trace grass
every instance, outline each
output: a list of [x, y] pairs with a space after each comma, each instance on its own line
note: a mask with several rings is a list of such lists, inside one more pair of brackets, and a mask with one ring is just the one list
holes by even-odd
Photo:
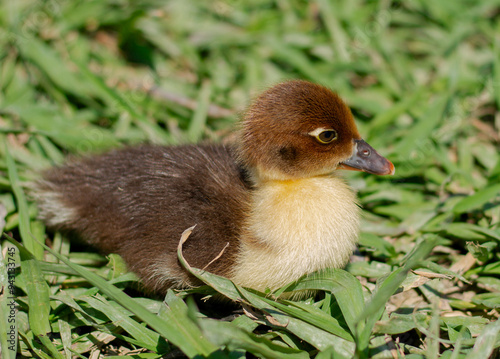
[[[485, 358], [498, 356], [500, 291], [500, 147], [500, 0], [437, 2], [421, 0], [371, 2], [358, 0], [337, 2], [322, 0], [311, 2], [258, 0], [247, 4], [232, 0], [206, 1], [44, 1], [0, 1], [0, 231], [4, 232], [0, 265], [0, 320], [9, 334], [0, 338], [3, 358], [25, 357], [56, 358], [109, 357], [127, 355], [139, 358], [181, 357], [240, 358], [254, 356], [264, 358]], [[79, 247], [62, 234], [49, 231], [36, 218], [36, 208], [25, 189], [41, 169], [63, 162], [67, 156], [97, 153], [114, 147], [145, 142], [171, 144], [230, 138], [230, 132], [250, 98], [269, 85], [288, 78], [302, 78], [332, 87], [350, 104], [364, 138], [395, 164], [397, 174], [391, 178], [346, 172], [365, 209], [359, 251], [346, 270], [328, 270], [303, 279], [282, 290], [320, 290], [321, 296], [301, 301], [275, 300], [270, 293], [259, 293], [239, 287], [226, 279], [191, 269], [207, 286], [192, 290], [170, 293], [164, 298], [150, 298], [134, 290], [137, 281], [117, 255], [102, 257], [89, 248]], [[226, 302], [205, 302], [199, 298], [217, 293], [238, 302], [236, 309]], [[12, 315], [11, 297], [15, 297], [19, 310]]]

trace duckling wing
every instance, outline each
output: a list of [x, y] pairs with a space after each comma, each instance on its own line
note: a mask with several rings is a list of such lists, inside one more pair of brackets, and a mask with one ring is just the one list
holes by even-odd
[[139, 275], [148, 290], [163, 292], [170, 286], [182, 287], [193, 284], [192, 280], [180, 266], [177, 259], [177, 246], [182, 233], [186, 228], [197, 225], [184, 247], [184, 256], [193, 267], [204, 268], [226, 247], [222, 256], [210, 265], [207, 270], [225, 276], [230, 276], [239, 246], [238, 241], [249, 206], [250, 189], [231, 149], [221, 145], [201, 146], [187, 145], [175, 147], [143, 146], [118, 150], [102, 155], [81, 160], [48, 171], [37, 185], [35, 193], [39, 204], [41, 218], [49, 225], [61, 229], [75, 231], [86, 241], [106, 253], [118, 253], [125, 259], [130, 269]]

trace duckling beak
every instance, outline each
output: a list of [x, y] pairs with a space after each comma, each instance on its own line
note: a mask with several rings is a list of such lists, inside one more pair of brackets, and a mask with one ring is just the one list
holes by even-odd
[[354, 154], [348, 159], [339, 164], [338, 168], [350, 170], [364, 171], [365, 172], [377, 175], [393, 175], [395, 172], [395, 167], [391, 162], [379, 154], [367, 143], [361, 139], [354, 139]]

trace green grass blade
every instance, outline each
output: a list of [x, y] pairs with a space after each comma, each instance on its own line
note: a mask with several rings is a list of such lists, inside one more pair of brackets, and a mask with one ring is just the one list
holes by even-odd
[[426, 89], [425, 87], [422, 87], [417, 90], [410, 96], [403, 99], [389, 108], [389, 109], [380, 113], [370, 121], [369, 126], [369, 131], [376, 133], [383, 129], [388, 125], [393, 122], [396, 118], [404, 113], [418, 103]]
[[343, 270], [331, 268], [305, 276], [296, 282], [282, 289], [281, 291], [288, 292], [307, 290], [321, 290], [330, 291], [335, 297], [341, 309], [345, 319], [353, 334], [359, 324], [358, 319], [363, 311], [365, 304], [361, 284], [353, 275]]
[[52, 332], [49, 318], [51, 309], [50, 305], [49, 288], [43, 276], [38, 260], [31, 254], [24, 251], [20, 251], [21, 263], [21, 270], [25, 279], [29, 310], [28, 311], [28, 317], [30, 328], [33, 333], [49, 351], [53, 358], [63, 358], [47, 335]]
[[41, 336], [51, 332], [51, 329], [49, 319], [50, 308], [49, 299], [49, 290], [41, 271], [38, 261], [34, 258], [24, 258], [21, 255], [21, 266], [22, 272], [26, 279], [26, 288], [28, 292], [29, 314], [30, 325], [31, 329], [36, 336]]
[[39, 347], [41, 347], [39, 343], [34, 339], [33, 334], [32, 332], [25, 333], [21, 331], [19, 331], [19, 336], [23, 341], [29, 348], [31, 350], [38, 356], [43, 359], [53, 359], [55, 358], [45, 352]]
[[14, 285], [15, 283], [14, 274], [16, 270], [16, 260], [15, 247], [7, 243], [6, 244], [0, 254], [0, 287], [3, 288], [3, 292], [0, 296], [0, 320], [5, 330], [5, 335], [0, 335], [1, 355], [2, 358], [11, 359], [15, 359], [17, 351], [17, 330], [18, 326], [15, 313], [15, 290]]
[[353, 358], [350, 356], [345, 356], [341, 354], [337, 351], [336, 352], [335, 347], [331, 346], [324, 350], [319, 353], [318, 354], [315, 358], [316, 359], [348, 359]]
[[208, 338], [219, 346], [225, 346], [230, 350], [236, 350], [243, 349], [257, 356], [272, 359], [304, 359], [309, 357], [307, 352], [277, 344], [265, 338], [260, 338], [237, 327], [231, 323], [207, 319], [200, 322], [201, 327]]
[[81, 296], [77, 299], [88, 303], [93, 308], [102, 312], [103, 313], [118, 326], [122, 328], [140, 343], [139, 345], [153, 351], [156, 349], [159, 339], [159, 335], [144, 327], [139, 323], [130, 318], [130, 313], [125, 312], [121, 308], [119, 309], [100, 295], [98, 293], [95, 297]]
[[411, 137], [405, 137], [399, 142], [393, 153], [397, 153], [400, 159], [404, 161], [411, 161], [411, 154], [415, 151], [419, 151], [422, 144], [428, 141], [433, 131], [439, 124], [442, 120], [443, 113], [449, 100], [449, 96], [445, 94], [436, 98], [429, 106], [422, 116], [420, 116], [411, 130]]
[[210, 100], [212, 89], [212, 84], [208, 81], [204, 81], [198, 99], [198, 104], [196, 109], [190, 122], [189, 128], [187, 133], [189, 141], [194, 143], [200, 140], [202, 136], [204, 129], [206, 125], [208, 110], [210, 104]]
[[471, 211], [479, 208], [485, 204], [494, 200], [500, 195], [500, 184], [497, 183], [481, 189], [472, 195], [466, 197], [459, 202], [453, 207], [453, 211], [455, 214], [459, 214]]
[[126, 112], [147, 135], [151, 142], [159, 144], [164, 144], [169, 142], [169, 137], [167, 133], [161, 129], [158, 125], [147, 118], [136, 108], [134, 104], [121, 94], [108, 86], [106, 84], [102, 79], [91, 72], [86, 65], [78, 64], [80, 71], [95, 85], [104, 101], [106, 101], [111, 108], [120, 110]]
[[266, 301], [269, 305], [278, 309], [287, 314], [307, 323], [311, 324], [327, 332], [328, 332], [348, 341], [353, 341], [353, 337], [344, 329], [339, 325], [337, 320], [333, 318], [329, 315], [316, 308], [309, 305], [303, 305], [289, 301], [285, 301], [284, 304], [263, 297], [262, 300]]
[[497, 346], [498, 338], [500, 331], [500, 321], [496, 321], [491, 323], [486, 326], [481, 334], [477, 339], [472, 350], [468, 354], [465, 359], [489, 358]]
[[71, 335], [71, 328], [68, 322], [68, 318], [63, 318], [65, 319], [59, 319], [58, 321], [59, 331], [66, 359], [70, 359], [72, 358], [70, 349], [71, 349], [72, 340]]
[[7, 143], [5, 147], [6, 160], [9, 178], [17, 203], [19, 215], [19, 227], [21, 238], [26, 249], [38, 259], [43, 259], [43, 247], [34, 240], [30, 233], [30, 217], [26, 197], [21, 187], [16, 165], [10, 153]]
[[498, 109], [499, 106], [500, 108], [500, 40], [499, 42], [497, 38], [494, 48], [494, 54], [493, 59], [494, 57], [493, 66], [493, 87], [492, 91], [493, 91], [492, 95], [494, 98]]
[[358, 349], [364, 350], [368, 344], [371, 332], [376, 321], [379, 320], [382, 314], [385, 309], [385, 305], [390, 298], [404, 281], [409, 270], [415, 266], [421, 261], [425, 259], [437, 243], [437, 237], [426, 236], [412, 251], [407, 257], [403, 266], [395, 270], [378, 285], [377, 289], [359, 317], [357, 319], [360, 323], [366, 320], [366, 325], [363, 329], [361, 325], [358, 334]]
[[[339, 12], [334, 4], [326, 0], [319, 0], [317, 2], [319, 6], [320, 12], [326, 27], [327, 27], [329, 35], [330, 36], [332, 45], [334, 46], [339, 59], [342, 62], [346, 62], [350, 60], [350, 53], [348, 50], [348, 44], [347, 37], [343, 29], [342, 30], [341, 22], [338, 16]], [[338, 7], [341, 4], [337, 4]]]
[[18, 45], [22, 56], [32, 62], [42, 70], [50, 79], [54, 84], [63, 90], [80, 97], [84, 98], [88, 98], [88, 95], [91, 90], [89, 86], [88, 82], [84, 81], [81, 77], [70, 71], [57, 52], [46, 44], [35, 37], [30, 37], [18, 42]]
[[188, 332], [184, 333], [182, 329], [176, 323], [163, 321], [158, 317], [150, 312], [124, 293], [119, 289], [98, 275], [89, 271], [83, 267], [75, 264], [71, 262], [63, 256], [48, 247], [45, 247], [49, 252], [99, 289], [105, 294], [131, 312], [154, 329], [162, 336], [180, 348], [187, 356], [192, 357], [199, 355], [208, 355], [218, 349], [199, 333]]

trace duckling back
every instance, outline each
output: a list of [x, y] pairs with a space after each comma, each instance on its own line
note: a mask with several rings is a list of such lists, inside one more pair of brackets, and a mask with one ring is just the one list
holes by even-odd
[[193, 267], [203, 268], [225, 248], [223, 256], [210, 265], [207, 270], [226, 277], [231, 275], [239, 245], [238, 241], [248, 212], [250, 189], [243, 172], [236, 163], [232, 149], [221, 145], [203, 146], [164, 147], [146, 146], [117, 150], [110, 153], [73, 162], [62, 167], [49, 170], [38, 184], [35, 192], [39, 205], [41, 218], [50, 226], [76, 232], [86, 241], [106, 253], [119, 253], [132, 270], [141, 277], [146, 289], [164, 293], [168, 287], [183, 287], [196, 284], [179, 265], [176, 250], [182, 231], [196, 224], [196, 229], [184, 246], [184, 256]]

